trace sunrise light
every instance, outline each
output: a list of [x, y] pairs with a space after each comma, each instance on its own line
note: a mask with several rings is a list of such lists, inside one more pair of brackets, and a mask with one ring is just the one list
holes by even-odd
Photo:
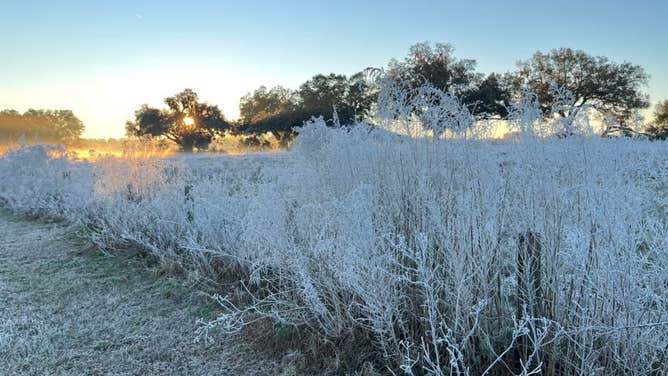
[[2, 374], [219, 374], [500, 375], [668, 375], [668, 47], [668, 0], [593, 0], [247, 1], [90, 1], [0, 0], [0, 293], [0, 353]]

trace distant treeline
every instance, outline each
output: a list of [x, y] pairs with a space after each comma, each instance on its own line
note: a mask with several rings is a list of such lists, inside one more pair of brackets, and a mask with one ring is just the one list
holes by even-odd
[[[327, 123], [350, 124], [368, 115], [379, 94], [379, 76], [405, 84], [408, 96], [418, 94], [414, 89], [426, 84], [458, 98], [477, 119], [506, 119], [508, 105], [528, 90], [533, 93], [545, 114], [554, 113], [556, 107], [569, 108], [571, 113], [556, 111], [559, 116], [568, 117], [583, 109], [594, 110], [618, 121], [620, 134], [629, 134], [631, 128], [627, 126], [636, 111], [650, 107], [649, 97], [644, 91], [650, 78], [642, 67], [628, 62], [618, 63], [603, 57], [592, 56], [583, 51], [566, 48], [554, 49], [547, 53], [537, 52], [530, 59], [519, 62], [514, 72], [484, 74], [477, 71], [476, 60], [457, 58], [451, 45], [420, 43], [412, 46], [404, 60], [392, 59], [385, 68], [368, 68], [349, 76], [341, 74], [317, 74], [294, 90], [280, 86], [269, 88], [262, 86], [240, 99], [240, 118], [235, 122], [227, 120], [218, 106], [201, 102], [196, 93], [188, 89], [165, 99], [166, 108], [159, 109], [144, 105], [135, 112], [135, 119], [126, 123], [126, 135], [131, 136], [154, 136], [173, 141], [184, 151], [207, 149], [212, 142], [226, 134], [240, 135], [246, 144], [254, 146], [269, 145], [264, 135], [271, 134], [283, 146], [296, 136], [294, 128], [314, 116], [324, 116]], [[22, 114], [12, 110], [0, 111], [0, 142], [14, 141], [22, 135], [43, 142], [72, 142], [80, 137], [84, 128], [82, 123], [70, 110], [30, 110]], [[654, 121], [647, 126], [645, 134], [651, 137], [665, 139], [668, 135], [668, 101], [657, 105]], [[569, 94], [555, 99], [555, 87]]]
[[[508, 105], [528, 90], [534, 94], [545, 114], [551, 113], [556, 106], [571, 108], [571, 112], [589, 109], [614, 118], [619, 124], [619, 134], [628, 134], [632, 129], [625, 125], [632, 119], [635, 111], [649, 107], [649, 97], [644, 91], [650, 78], [642, 67], [627, 62], [616, 63], [605, 57], [592, 56], [583, 51], [566, 48], [555, 49], [547, 53], [537, 52], [530, 59], [519, 62], [514, 72], [484, 74], [477, 71], [476, 60], [457, 58], [451, 45], [420, 43], [413, 46], [403, 60], [391, 60], [386, 68], [369, 68], [349, 76], [338, 74], [317, 74], [294, 90], [279, 86], [269, 88], [262, 86], [240, 99], [240, 119], [235, 122], [227, 121], [217, 106], [200, 103], [196, 93], [188, 89], [165, 100], [167, 109], [156, 109], [145, 105], [135, 112], [135, 120], [127, 122], [126, 131], [129, 136], [153, 135], [165, 137], [179, 144], [183, 150], [205, 149], [218, 135], [229, 132], [244, 136], [249, 143], [261, 139], [261, 135], [272, 134], [281, 144], [285, 144], [295, 136], [294, 128], [314, 116], [324, 116], [328, 123], [349, 124], [367, 115], [376, 101], [379, 90], [377, 77], [382, 76], [401, 82], [406, 86], [409, 96], [417, 93], [413, 89], [426, 84], [457, 97], [477, 119], [506, 119]], [[648, 136], [658, 138], [666, 138], [668, 105], [665, 101], [657, 107], [656, 120], [647, 128]], [[569, 92], [569, 97], [554, 98], [555, 87]], [[556, 111], [560, 116], [565, 117], [575, 114]]]
[[[293, 127], [315, 115], [322, 115], [331, 123], [334, 107], [342, 124], [348, 124], [368, 113], [378, 94], [378, 88], [370, 77], [383, 74], [405, 85], [408, 97], [419, 94], [415, 89], [426, 84], [457, 97], [477, 119], [505, 119], [508, 115], [507, 107], [527, 90], [533, 93], [545, 114], [551, 113], [557, 106], [576, 110], [591, 109], [616, 119], [622, 134], [630, 129], [627, 125], [636, 111], [650, 106], [649, 97], [644, 91], [650, 78], [642, 67], [627, 62], [616, 63], [605, 57], [592, 56], [583, 51], [566, 48], [555, 49], [547, 53], [537, 52], [530, 59], [519, 62], [514, 72], [484, 74], [477, 71], [477, 62], [473, 59], [462, 59], [455, 56], [451, 45], [420, 43], [413, 46], [403, 60], [392, 59], [386, 68], [368, 68], [349, 77], [337, 74], [318, 74], [293, 91], [279, 86], [271, 88], [261, 87], [243, 97], [240, 103], [240, 118], [237, 130], [244, 133], [272, 132], [279, 140], [294, 137]], [[555, 88], [569, 93], [569, 97], [554, 98]], [[575, 115], [563, 112], [557, 112], [563, 117]], [[657, 121], [661, 118], [657, 108]]]
[[5, 143], [12, 143], [18, 141], [22, 136], [27, 140], [48, 143], [70, 143], [79, 139], [84, 131], [84, 126], [81, 120], [76, 117], [71, 110], [39, 110], [31, 109], [23, 113], [13, 110], [6, 110], [0, 111], [0, 142]]

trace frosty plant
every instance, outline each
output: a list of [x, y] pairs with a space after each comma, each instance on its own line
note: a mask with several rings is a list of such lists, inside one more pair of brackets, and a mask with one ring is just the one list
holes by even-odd
[[434, 139], [440, 139], [443, 134], [447, 131], [457, 134], [470, 128], [474, 122], [473, 116], [469, 110], [465, 105], [461, 104], [457, 97], [434, 87], [430, 85], [424, 85], [418, 89], [416, 95], [412, 101], [412, 105], [416, 110], [417, 115], [424, 127], [432, 131]]
[[378, 118], [382, 120], [386, 129], [396, 129], [409, 136], [416, 136], [418, 133], [412, 118], [413, 114], [412, 97], [413, 99], [415, 90], [407, 83], [398, 81], [388, 75], [383, 75], [379, 80], [380, 90], [378, 96], [378, 101], [376, 109]]
[[521, 88], [519, 92], [519, 96], [518, 100], [507, 108], [509, 121], [512, 129], [518, 131], [524, 139], [529, 139], [538, 136], [546, 136], [541, 127], [544, 120], [543, 113], [537, 96], [526, 88]]
[[[439, 140], [447, 131], [455, 135], [467, 130], [473, 126], [474, 118], [467, 106], [461, 103], [455, 95], [443, 91], [428, 83], [416, 88], [386, 75], [380, 79], [380, 88], [378, 103], [378, 116], [384, 120], [388, 129], [400, 129], [404, 134], [415, 137], [422, 134], [421, 130], [429, 131], [435, 140]], [[417, 129], [418, 124], [421, 129]]]
[[560, 87], [556, 83], [552, 82], [550, 86], [550, 91], [554, 99], [551, 110], [551, 114], [560, 116], [553, 124], [558, 136], [567, 137], [576, 134], [574, 122], [577, 115], [580, 109], [575, 107], [575, 99], [572, 93], [564, 87]]

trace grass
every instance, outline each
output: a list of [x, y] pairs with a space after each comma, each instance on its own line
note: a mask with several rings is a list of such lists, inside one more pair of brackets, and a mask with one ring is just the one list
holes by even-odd
[[158, 265], [135, 253], [127, 252], [111, 256], [99, 251], [73, 234], [72, 230], [57, 224], [44, 222], [30, 222], [0, 211], [0, 230], [5, 236], [0, 242], [0, 292], [3, 302], [0, 306], [0, 361], [6, 374], [271, 374], [278, 365], [256, 350], [252, 352], [239, 341], [231, 338], [218, 338], [214, 343], [206, 345], [193, 343], [193, 335], [197, 319], [215, 317], [216, 306], [197, 293], [185, 281], [161, 272]]

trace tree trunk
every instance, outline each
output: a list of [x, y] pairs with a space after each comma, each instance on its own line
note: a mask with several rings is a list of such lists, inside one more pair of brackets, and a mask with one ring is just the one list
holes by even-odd
[[194, 150], [194, 142], [191, 140], [183, 140], [181, 144], [181, 149], [183, 152], [192, 153]]

